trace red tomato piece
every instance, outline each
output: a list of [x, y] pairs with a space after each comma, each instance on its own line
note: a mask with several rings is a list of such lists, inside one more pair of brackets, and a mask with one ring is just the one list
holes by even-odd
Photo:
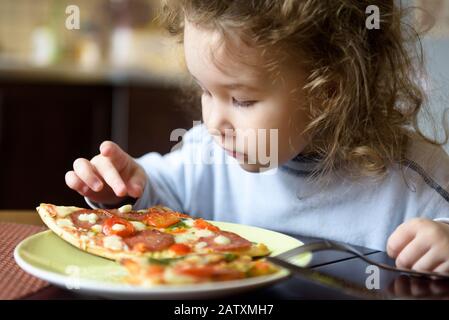
[[209, 230], [213, 232], [217, 232], [221, 230], [217, 227], [208, 222], [201, 218], [197, 219], [196, 219], [194, 223], [194, 226], [200, 229], [205, 229]]
[[191, 248], [188, 245], [180, 243], [176, 243], [178, 244], [174, 244], [168, 248], [176, 253], [176, 254], [181, 255], [187, 254], [191, 252]]
[[175, 211], [174, 214], [179, 217], [182, 218], [191, 218], [189, 215], [185, 214]]
[[[117, 217], [112, 217], [107, 219], [106, 219], [103, 225], [103, 233], [107, 235], [116, 235], [122, 237], [127, 237], [132, 235], [135, 233], [135, 229], [133, 225], [131, 223], [124, 219]], [[120, 230], [114, 230], [113, 227], [116, 224], [125, 226], [124, 227], [124, 229]]]
[[165, 228], [175, 224], [180, 221], [180, 219], [175, 213], [171, 212], [154, 212], [147, 214], [144, 220], [145, 223], [154, 227], [159, 228]]

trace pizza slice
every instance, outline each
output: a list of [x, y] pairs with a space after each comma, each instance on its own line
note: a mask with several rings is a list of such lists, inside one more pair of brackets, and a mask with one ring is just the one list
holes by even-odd
[[250, 256], [244, 256], [231, 253], [210, 253], [206, 254], [199, 254], [163, 259], [148, 258], [132, 259], [123, 259], [120, 263], [128, 269], [129, 276], [124, 279], [128, 284], [143, 286], [166, 285], [179, 285], [234, 280], [242, 279], [273, 274], [280, 270], [278, 267], [262, 259], [253, 260]]
[[161, 259], [177, 258], [189, 255], [214, 253], [221, 254], [233, 254], [239, 256], [259, 257], [266, 256], [270, 253], [266, 245], [259, 243], [254, 243], [235, 233], [223, 230], [211, 223], [202, 219], [195, 219], [190, 216], [162, 206], [158, 206], [138, 211], [133, 210], [130, 204], [117, 209], [88, 209], [75, 207], [59, 206], [51, 204], [41, 204], [37, 210], [44, 223], [54, 232], [64, 240], [86, 252], [113, 260], [132, 259], [138, 257]]

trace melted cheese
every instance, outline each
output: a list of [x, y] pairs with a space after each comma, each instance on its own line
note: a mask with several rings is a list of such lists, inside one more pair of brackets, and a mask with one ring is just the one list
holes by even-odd
[[103, 243], [104, 247], [113, 250], [120, 250], [124, 247], [123, 246], [122, 238], [118, 236], [114, 235], [110, 236], [108, 236], [103, 239]]
[[74, 226], [71, 220], [69, 219], [58, 219], [57, 222], [56, 222], [59, 227], [73, 228]]
[[209, 237], [215, 234], [211, 231], [206, 229], [200, 229], [196, 231], [196, 235], [199, 237]]
[[81, 243], [81, 247], [84, 251], [87, 247], [87, 242], [90, 240], [88, 236], [86, 235], [81, 235], [80, 238]]
[[91, 228], [92, 231], [93, 229], [93, 231], [98, 233], [102, 232], [103, 227], [101, 225], [97, 224], [95, 226], [94, 224]]
[[220, 235], [216, 237], [215, 236], [214, 241], [215, 243], [221, 245], [226, 245], [231, 243], [231, 240], [228, 238], [222, 235]]
[[146, 229], [146, 225], [138, 221], [129, 221], [134, 227], [137, 231], [142, 231]]
[[132, 205], [128, 204], [126, 205], [125, 205], [119, 208], [118, 211], [122, 213], [126, 213], [132, 211]]
[[126, 229], [126, 227], [122, 224], [114, 224], [111, 229], [115, 231], [122, 231]]
[[195, 244], [195, 250], [199, 251], [206, 247], [207, 245], [207, 243], [203, 241], [201, 242], [197, 242], [199, 243]]
[[90, 223], [93, 224], [97, 221], [98, 217], [95, 213], [91, 213], [89, 214], [81, 214], [78, 216], [78, 220], [81, 221], [85, 221]]
[[192, 219], [186, 219], [182, 221], [188, 226], [191, 227], [195, 226], [194, 225], [194, 220]]
[[58, 206], [56, 207], [55, 208], [56, 212], [59, 217], [65, 217], [76, 211], [81, 210], [77, 207], [69, 206]]
[[198, 239], [198, 236], [192, 231], [189, 230], [185, 232], [180, 234], [175, 234], [174, 236], [176, 244], [177, 243], [182, 243], [194, 241]]
[[215, 233], [209, 230], [203, 229], [189, 228], [186, 232], [174, 235], [176, 244], [177, 243], [194, 242], [198, 240], [203, 237], [210, 237], [214, 235]]

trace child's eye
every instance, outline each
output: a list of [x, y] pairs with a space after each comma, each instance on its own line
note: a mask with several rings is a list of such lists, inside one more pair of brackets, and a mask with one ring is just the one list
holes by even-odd
[[238, 107], [249, 107], [255, 104], [258, 101], [252, 100], [244, 101], [240, 101], [236, 99], [233, 96], [232, 101], [233, 105], [234, 105]]

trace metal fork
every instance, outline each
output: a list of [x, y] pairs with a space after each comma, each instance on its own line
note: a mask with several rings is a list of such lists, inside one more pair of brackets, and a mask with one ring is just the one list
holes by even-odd
[[292, 258], [302, 253], [329, 250], [345, 252], [351, 253], [371, 265], [374, 265], [380, 268], [387, 270], [401, 273], [413, 276], [427, 277], [437, 279], [449, 279], [449, 274], [446, 274], [434, 272], [425, 272], [408, 269], [399, 268], [385, 264], [374, 261], [368, 258], [360, 252], [351, 246], [346, 244], [337, 243], [332, 241], [325, 240], [308, 244], [292, 249], [274, 257], [268, 257], [268, 259], [274, 263], [279, 262], [279, 260], [286, 262], [290, 264], [288, 261]]

